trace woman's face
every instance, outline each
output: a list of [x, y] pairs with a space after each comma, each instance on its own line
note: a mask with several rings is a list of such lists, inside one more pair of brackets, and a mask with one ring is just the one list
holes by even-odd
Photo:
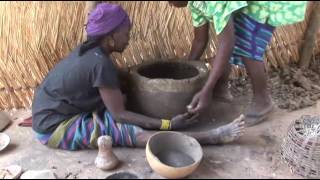
[[112, 37], [114, 41], [114, 45], [113, 50], [117, 52], [123, 52], [129, 44], [130, 36], [131, 26], [129, 25], [127, 25], [121, 28], [117, 31], [112, 34]]
[[131, 27], [130, 25], [125, 25], [114, 32], [110, 35], [109, 36], [105, 36], [102, 42], [102, 47], [106, 48], [109, 52], [117, 52], [122, 53], [126, 48], [129, 44]]

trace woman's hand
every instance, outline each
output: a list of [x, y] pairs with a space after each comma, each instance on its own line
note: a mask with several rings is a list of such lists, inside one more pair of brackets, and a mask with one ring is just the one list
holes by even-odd
[[183, 114], [178, 115], [171, 119], [171, 130], [175, 130], [184, 129], [198, 122], [198, 114], [194, 114], [187, 113]]

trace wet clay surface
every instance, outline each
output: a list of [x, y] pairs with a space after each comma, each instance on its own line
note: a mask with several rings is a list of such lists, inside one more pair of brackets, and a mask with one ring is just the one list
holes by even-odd
[[[320, 99], [320, 66], [319, 62], [312, 64], [311, 68], [303, 71], [302, 73], [296, 65], [291, 65], [287, 69], [281, 70], [270, 70], [269, 75], [269, 79], [268, 83], [271, 91], [273, 100], [279, 108], [283, 109], [287, 109], [291, 111], [311, 106], [316, 104], [316, 101]], [[247, 94], [252, 94], [250, 82], [247, 78], [241, 78], [232, 80], [232, 90], [233, 94], [237, 96]]]
[[182, 114], [187, 112], [187, 106], [191, 102], [193, 95], [199, 90], [190, 90], [190, 89], [183, 92], [152, 92], [140, 90], [136, 91], [137, 90], [132, 90], [133, 95], [129, 96], [128, 103], [129, 101], [128, 108], [132, 111], [147, 115], [151, 117], [162, 119], [163, 118], [168, 119], [172, 118], [178, 114]]
[[184, 167], [192, 164], [195, 163], [195, 162], [192, 157], [182, 152], [175, 150], [164, 150], [157, 154], [156, 155], [157, 158], [163, 163], [169, 166], [174, 167]]

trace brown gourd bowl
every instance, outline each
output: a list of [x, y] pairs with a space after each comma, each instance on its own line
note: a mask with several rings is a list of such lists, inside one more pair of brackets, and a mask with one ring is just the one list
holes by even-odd
[[[197, 140], [181, 133], [175, 132], [159, 132], [152, 136], [148, 141], [146, 148], [146, 155], [148, 163], [155, 172], [163, 177], [171, 179], [178, 179], [186, 177], [194, 172], [198, 167], [203, 157], [203, 151], [201, 146]], [[193, 160], [183, 166], [172, 166], [165, 162], [163, 162], [163, 158], [169, 158], [162, 155], [158, 156], [163, 152], [169, 152], [167, 151], [181, 152], [181, 154], [187, 155], [189, 160]], [[181, 159], [171, 159], [174, 158], [179, 158], [179, 156], [171, 155], [170, 160], [175, 161], [181, 161]]]

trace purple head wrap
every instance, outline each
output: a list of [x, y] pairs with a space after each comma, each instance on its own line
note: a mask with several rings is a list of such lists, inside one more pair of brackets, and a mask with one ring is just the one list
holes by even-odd
[[86, 28], [87, 35], [91, 37], [106, 35], [111, 32], [122, 26], [126, 25], [130, 25], [130, 20], [128, 15], [123, 9], [120, 5], [113, 4], [107, 3], [99, 3], [96, 8], [89, 14], [88, 21]]

